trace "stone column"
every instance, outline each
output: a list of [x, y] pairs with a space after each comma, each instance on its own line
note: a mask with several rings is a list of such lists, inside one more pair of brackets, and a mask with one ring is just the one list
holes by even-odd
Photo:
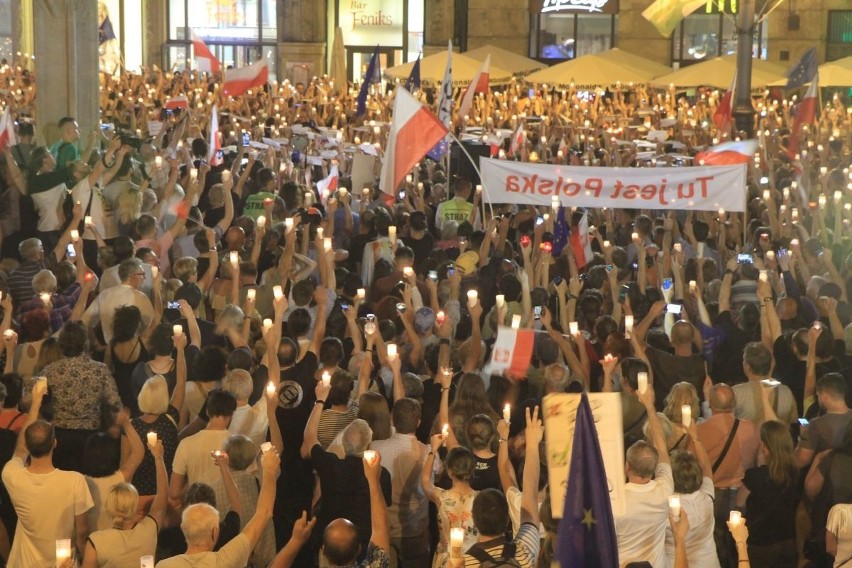
[[326, 52], [331, 50], [332, 38], [327, 38], [326, 18], [333, 18], [333, 13], [329, 13], [326, 0], [278, 0], [278, 34], [279, 38], [278, 51], [278, 80], [302, 81], [326, 72]]
[[[447, 49], [448, 42], [453, 36], [454, 14], [454, 0], [431, 0], [425, 4], [424, 56], [426, 56], [443, 51]], [[458, 46], [454, 46], [454, 50], [458, 52]]]
[[39, 71], [36, 75], [38, 133], [42, 134], [46, 125], [57, 122], [63, 115], [76, 117], [84, 138], [91, 129], [99, 127], [99, 81], [97, 0], [33, 0], [34, 50]]

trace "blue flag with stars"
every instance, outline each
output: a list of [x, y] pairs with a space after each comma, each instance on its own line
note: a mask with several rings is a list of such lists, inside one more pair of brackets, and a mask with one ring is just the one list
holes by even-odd
[[570, 231], [569, 221], [566, 218], [566, 208], [561, 206], [560, 205], [554, 223], [554, 231], [553, 250], [552, 254], [554, 258], [562, 254], [562, 251], [569, 241]]
[[420, 54], [418, 57], [413, 66], [408, 78], [405, 82], [404, 86], [406, 90], [413, 93], [416, 89], [420, 89], [421, 85], [420, 58]]
[[606, 474], [592, 412], [587, 394], [583, 391], [577, 412], [563, 517], [558, 528], [557, 555], [561, 568], [619, 568], [617, 543]]
[[366, 112], [366, 105], [370, 87], [372, 83], [380, 81], [380, 74], [378, 58], [379, 56], [379, 46], [377, 45], [368, 65], [356, 102], [356, 116], [363, 116]]
[[806, 52], [799, 61], [788, 73], [788, 81], [785, 88], [788, 90], [800, 87], [812, 81], [818, 70], [818, 66], [816, 48], [811, 48]]

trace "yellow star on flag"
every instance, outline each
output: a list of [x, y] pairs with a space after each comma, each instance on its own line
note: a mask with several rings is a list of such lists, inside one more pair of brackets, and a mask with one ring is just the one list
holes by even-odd
[[592, 524], [597, 523], [593, 516], [591, 509], [584, 509], [584, 516], [582, 522], [582, 524], [586, 525], [587, 529], [591, 530]]

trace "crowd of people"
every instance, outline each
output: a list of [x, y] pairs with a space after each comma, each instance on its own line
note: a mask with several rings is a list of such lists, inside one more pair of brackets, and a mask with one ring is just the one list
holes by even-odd
[[[0, 556], [7, 566], [198, 566], [541, 567], [558, 565], [562, 504], [551, 502], [548, 463], [543, 397], [563, 393], [618, 393], [624, 440], [624, 511], [614, 517], [619, 567], [843, 566], [852, 558], [852, 428], [851, 189], [852, 113], [838, 96], [828, 100], [793, 160], [787, 153], [793, 104], [775, 91], [754, 98], [759, 152], [748, 166], [747, 212], [564, 208], [572, 232], [587, 215], [593, 256], [579, 263], [571, 246], [554, 249], [557, 220], [551, 209], [484, 203], [476, 182], [448, 169], [449, 160], [422, 159], [395, 197], [378, 191], [380, 160], [387, 138], [393, 92], [372, 88], [365, 116], [355, 116], [355, 93], [320, 77], [305, 85], [276, 82], [235, 99], [222, 98], [217, 77], [156, 69], [102, 78], [100, 127], [83, 134], [73, 116], [49, 126], [36, 121], [32, 65], [23, 57], [0, 69], [1, 100], [17, 118], [17, 144], [5, 148], [0, 173], [2, 351], [0, 385]], [[504, 159], [585, 166], [688, 167], [694, 153], [727, 136], [712, 126], [719, 93], [656, 91], [632, 85], [594, 93], [524, 88], [520, 81], [475, 100], [472, 112], [454, 123]], [[492, 374], [488, 363], [497, 332], [516, 323], [537, 333], [526, 373]], [[367, 187], [353, 187], [353, 158], [361, 153], [379, 158]], [[217, 107], [221, 152], [210, 151], [211, 111]], [[515, 149], [509, 134], [526, 124], [524, 140]], [[434, 105], [436, 93], [421, 91], [420, 100]]]

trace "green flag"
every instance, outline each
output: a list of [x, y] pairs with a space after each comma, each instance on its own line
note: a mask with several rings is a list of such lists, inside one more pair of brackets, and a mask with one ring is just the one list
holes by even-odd
[[669, 37], [681, 20], [702, 6], [706, 4], [708, 0], [657, 0], [643, 11], [642, 15], [646, 19], [665, 37]]

